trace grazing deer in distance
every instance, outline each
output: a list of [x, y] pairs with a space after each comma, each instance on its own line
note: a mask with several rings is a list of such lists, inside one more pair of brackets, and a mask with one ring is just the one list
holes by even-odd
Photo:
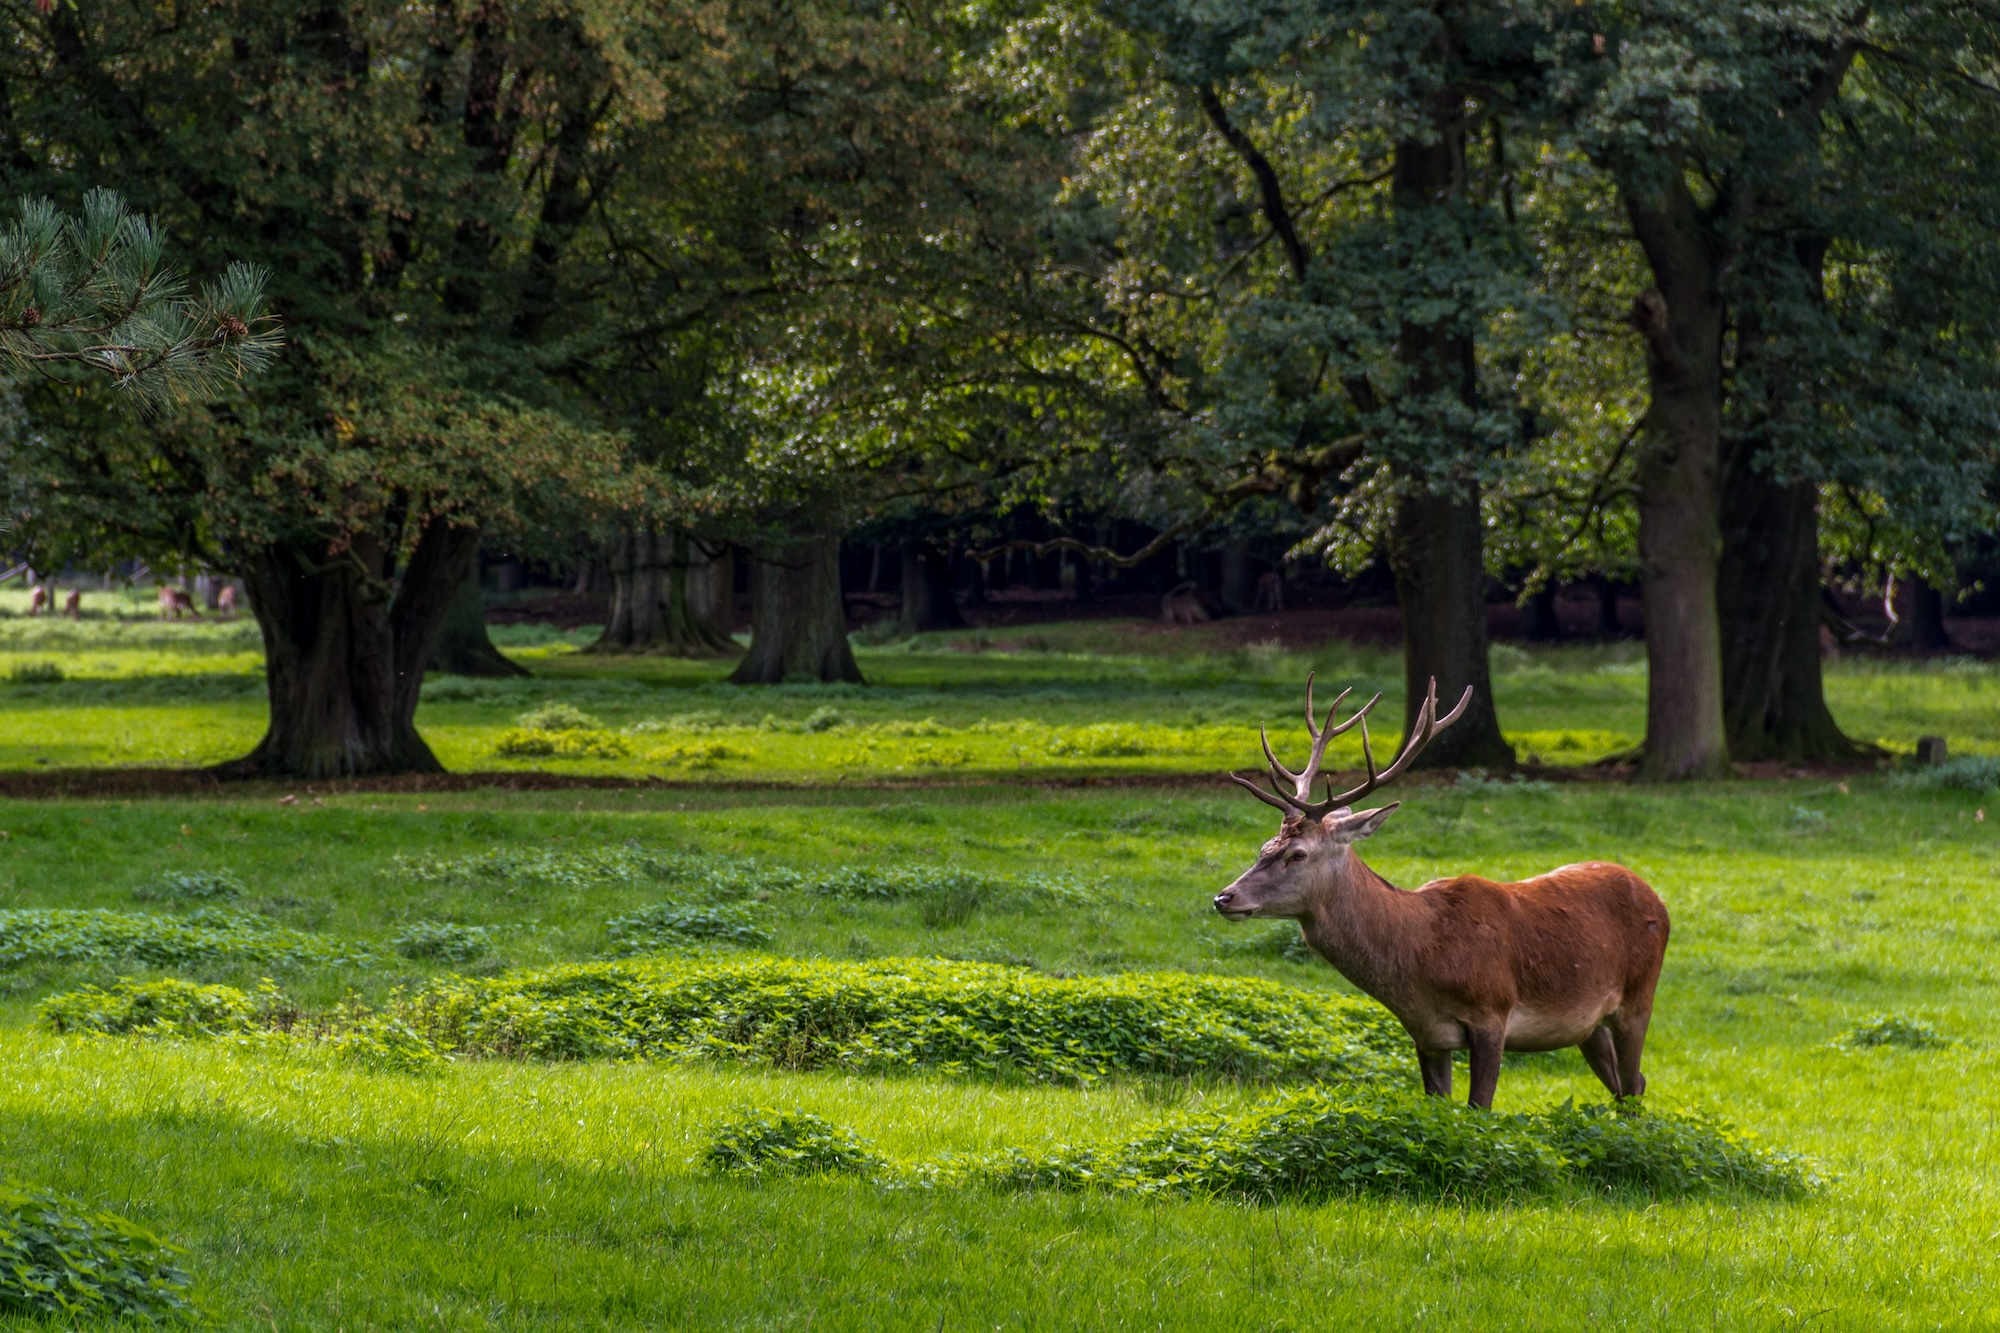
[[[1624, 867], [1598, 861], [1566, 866], [1522, 882], [1502, 883], [1470, 875], [1437, 880], [1408, 891], [1397, 889], [1361, 862], [1352, 845], [1378, 831], [1400, 803], [1357, 812], [1349, 804], [1399, 776], [1431, 739], [1465, 712], [1472, 690], [1444, 717], [1438, 717], [1435, 679], [1399, 757], [1377, 772], [1365, 722], [1380, 693], [1335, 726], [1344, 692], [1316, 727], [1310, 675], [1305, 695], [1310, 757], [1299, 774], [1285, 769], [1262, 738], [1274, 790], [1231, 772], [1230, 778], [1285, 814], [1280, 829], [1253, 865], [1213, 899], [1216, 910], [1228, 919], [1285, 918], [1299, 920], [1305, 941], [1340, 973], [1391, 1011], [1413, 1038], [1426, 1093], [1450, 1096], [1453, 1050], [1470, 1049], [1470, 1104], [1490, 1109], [1504, 1050], [1543, 1051], [1577, 1045], [1593, 1071], [1617, 1099], [1643, 1094], [1642, 1051], [1669, 932], [1668, 912], [1652, 889]], [[1329, 740], [1360, 724], [1366, 777], [1358, 787], [1318, 802], [1309, 801]]]
[[218, 595], [216, 610], [219, 617], [224, 618], [232, 618], [235, 613], [237, 601], [237, 591], [234, 584], [224, 584]]
[[80, 589], [72, 589], [64, 599], [62, 614], [74, 621], [80, 621]]
[[31, 588], [29, 606], [26, 614], [31, 617], [43, 615], [49, 608], [50, 598], [49, 587], [38, 584]]
[[200, 614], [188, 592], [172, 585], [162, 584], [159, 589], [159, 606], [162, 620], [170, 619], [179, 620], [185, 615], [192, 615], [199, 619]]

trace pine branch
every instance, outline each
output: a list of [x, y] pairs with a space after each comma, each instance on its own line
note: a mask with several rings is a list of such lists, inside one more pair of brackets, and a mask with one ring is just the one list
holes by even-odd
[[251, 264], [232, 263], [222, 277], [190, 295], [179, 275], [162, 264], [164, 238], [150, 220], [132, 213], [117, 193], [101, 189], [89, 192], [79, 215], [66, 218], [46, 199], [22, 199], [19, 219], [0, 236], [0, 366], [49, 374], [73, 367], [105, 375], [148, 407], [210, 396], [268, 364], [283, 339], [264, 299], [265, 271]]

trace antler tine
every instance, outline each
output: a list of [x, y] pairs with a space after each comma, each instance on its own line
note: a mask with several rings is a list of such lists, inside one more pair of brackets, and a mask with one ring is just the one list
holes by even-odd
[[[1313, 741], [1308, 761], [1303, 771], [1294, 774], [1275, 757], [1265, 728], [1260, 727], [1260, 743], [1271, 772], [1272, 791], [1233, 771], [1226, 776], [1265, 803], [1287, 813], [1317, 819], [1356, 800], [1399, 776], [1437, 733], [1458, 720], [1470, 704], [1473, 691], [1469, 686], [1454, 708], [1441, 719], [1437, 713], [1436, 680], [1432, 679], [1406, 745], [1386, 770], [1377, 770], [1366, 718], [1383, 697], [1379, 692], [1336, 727], [1333, 720], [1352, 688], [1343, 690], [1328, 712], [1325, 724], [1316, 726], [1312, 673], [1307, 680], [1307, 727]], [[1366, 776], [1361, 785], [1334, 796], [1330, 779], [1327, 785], [1328, 798], [1319, 803], [1308, 800], [1331, 739], [1359, 725]], [[1282, 787], [1292, 783], [1296, 795], [1286, 795]]]
[[[1355, 713], [1333, 730], [1332, 735], [1339, 735], [1351, 729], [1366, 716], [1381, 699], [1382, 695], [1379, 691], [1368, 702], [1357, 709]], [[1352, 693], [1351, 689], [1342, 692], [1341, 699]]]
[[1275, 782], [1280, 784], [1289, 783], [1297, 790], [1301, 775], [1293, 773], [1278, 760], [1269, 744], [1266, 730], [1260, 725], [1260, 741]]
[[[1460, 700], [1444, 718], [1435, 720], [1431, 729], [1432, 736], [1455, 722], [1467, 709], [1472, 699], [1474, 691], [1472, 686], [1467, 686]], [[1433, 692], [1435, 688], [1435, 681], [1433, 680]]]
[[1300, 813], [1298, 806], [1293, 802], [1283, 797], [1282, 793], [1269, 792], [1255, 782], [1232, 771], [1227, 774], [1230, 779], [1247, 790], [1261, 801], [1282, 811], [1288, 815]]
[[1436, 681], [1433, 677], [1409, 738], [1402, 751], [1387, 769], [1377, 774], [1369, 748], [1366, 724], [1362, 728], [1364, 753], [1369, 775], [1361, 785], [1337, 797], [1329, 797], [1333, 808], [1349, 804], [1398, 777], [1436, 734], [1457, 720], [1469, 705], [1473, 691], [1469, 685], [1457, 705], [1442, 720], [1437, 717]]
[[[1352, 687], [1343, 689], [1329, 709], [1326, 721], [1322, 726], [1315, 727], [1316, 711], [1313, 690], [1315, 673], [1309, 672], [1306, 688], [1305, 715], [1307, 729], [1312, 740], [1317, 743], [1321, 738], [1324, 727], [1332, 725], [1332, 721], [1340, 705], [1352, 692]], [[1352, 718], [1349, 723], [1343, 724], [1342, 729], [1351, 724]]]

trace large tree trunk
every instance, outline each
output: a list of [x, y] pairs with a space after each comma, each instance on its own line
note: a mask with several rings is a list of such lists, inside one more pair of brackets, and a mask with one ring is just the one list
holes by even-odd
[[948, 553], [908, 544], [901, 552], [901, 605], [897, 631], [906, 635], [922, 631], [963, 628], [966, 623], [954, 599], [951, 575], [951, 560]]
[[1480, 513], [1477, 498], [1414, 494], [1398, 501], [1390, 555], [1402, 620], [1405, 676], [1405, 737], [1409, 733], [1434, 678], [1441, 710], [1450, 710], [1469, 686], [1474, 692], [1466, 713], [1419, 754], [1415, 767], [1512, 766], [1517, 756], [1499, 730], [1489, 676]]
[[[1517, 757], [1500, 732], [1490, 682], [1484, 588], [1483, 534], [1477, 488], [1468, 484], [1440, 494], [1432, 481], [1411, 479], [1412, 489], [1397, 501], [1389, 552], [1402, 618], [1406, 698], [1404, 735], [1408, 736], [1434, 678], [1441, 710], [1450, 710], [1469, 686], [1474, 694], [1466, 712], [1416, 758], [1416, 767], [1512, 766]], [[1432, 137], [1397, 144], [1392, 194], [1399, 224], [1410, 229], [1416, 245], [1446, 240], [1426, 233], [1452, 226], [1448, 210], [1465, 187], [1462, 97], [1449, 91], [1439, 98]], [[1453, 414], [1435, 409], [1451, 403], [1477, 407], [1474, 341], [1456, 322], [1426, 325], [1406, 321], [1399, 331], [1398, 353], [1414, 409], [1435, 423], [1449, 422]], [[1456, 36], [1448, 31], [1441, 39], [1455, 46]]]
[[1519, 610], [1519, 624], [1522, 638], [1530, 642], [1551, 643], [1560, 642], [1563, 636], [1557, 605], [1558, 586], [1550, 580], [1533, 591], [1521, 602]]
[[1944, 624], [1944, 596], [1938, 589], [1919, 576], [1913, 576], [1903, 581], [1903, 589], [1907, 594], [1901, 621], [1897, 628], [1897, 638], [1903, 645], [1915, 650], [1929, 652], [1950, 650], [1954, 645]]
[[723, 655], [737, 650], [726, 625], [717, 615], [732, 572], [726, 558], [717, 557], [686, 533], [639, 529], [622, 532], [606, 547], [605, 564], [612, 583], [612, 605], [605, 629], [588, 651], [595, 653], [656, 653], [693, 657]]
[[1821, 607], [1816, 488], [1809, 482], [1781, 484], [1752, 469], [1753, 442], [1731, 444], [1721, 502], [1722, 543], [1717, 598], [1721, 634], [1724, 709], [1728, 751], [1736, 759], [1812, 760], [1856, 757], [1862, 751], [1836, 724], [1824, 699], [1819, 632]]
[[1714, 779], [1730, 775], [1724, 716], [1717, 578], [1721, 542], [1718, 480], [1721, 404], [1721, 347], [1726, 315], [1708, 225], [1679, 176], [1639, 189], [1627, 183], [1626, 206], [1636, 234], [1647, 254], [1656, 284], [1633, 303], [1632, 323], [1645, 340], [1651, 401], [1643, 425], [1637, 471], [1641, 576], [1648, 669], [1647, 733], [1639, 774], [1645, 780]]
[[752, 637], [749, 651], [729, 679], [737, 684], [777, 684], [790, 679], [859, 682], [863, 679], [848, 644], [839, 573], [839, 538], [834, 534], [821, 534], [805, 538], [752, 565]]
[[488, 634], [485, 617], [485, 604], [476, 560], [469, 565], [467, 574], [448, 606], [439, 630], [433, 667], [442, 673], [465, 676], [506, 677], [530, 675], [528, 670], [500, 653]]
[[479, 531], [436, 521], [425, 529], [400, 580], [393, 580], [393, 551], [370, 539], [358, 539], [341, 552], [283, 544], [263, 548], [246, 559], [241, 574], [264, 641], [270, 714], [267, 733], [251, 754], [213, 770], [221, 777], [318, 779], [443, 770], [413, 725], [420, 687], [448, 606], [478, 551]]

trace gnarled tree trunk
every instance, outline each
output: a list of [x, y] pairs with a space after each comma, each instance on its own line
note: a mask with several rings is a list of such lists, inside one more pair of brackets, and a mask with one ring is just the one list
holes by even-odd
[[437, 645], [432, 665], [440, 672], [464, 676], [505, 677], [530, 675], [528, 670], [500, 653], [488, 634], [485, 617], [486, 608], [475, 558], [448, 606], [438, 634]]
[[945, 552], [909, 544], [901, 552], [901, 605], [898, 626], [899, 633], [912, 634], [922, 631], [963, 628], [966, 623], [953, 597], [950, 556]]
[[612, 605], [605, 629], [588, 651], [595, 653], [657, 653], [691, 657], [722, 655], [736, 651], [724, 617], [717, 614], [729, 592], [730, 564], [685, 533], [635, 529], [622, 532], [606, 547], [605, 564], [612, 584]]
[[859, 682], [863, 679], [849, 646], [839, 572], [839, 537], [833, 534], [815, 534], [752, 563], [752, 638], [749, 650], [729, 679], [737, 684], [777, 684], [789, 679]]
[[1731, 443], [1721, 502], [1722, 549], [1718, 575], [1718, 616], [1721, 632], [1724, 711], [1729, 753], [1737, 759], [1817, 760], [1855, 757], [1862, 751], [1836, 724], [1824, 700], [1820, 644], [1821, 596], [1817, 525], [1817, 488], [1808, 482], [1782, 484], [1752, 469], [1753, 442]]
[[393, 551], [372, 538], [357, 538], [342, 552], [324, 546], [272, 545], [251, 553], [239, 571], [263, 636], [270, 715], [266, 735], [249, 755], [214, 769], [220, 777], [318, 779], [443, 770], [413, 725], [420, 686], [447, 608], [478, 551], [479, 531], [435, 520], [425, 529], [400, 580], [394, 579]]

